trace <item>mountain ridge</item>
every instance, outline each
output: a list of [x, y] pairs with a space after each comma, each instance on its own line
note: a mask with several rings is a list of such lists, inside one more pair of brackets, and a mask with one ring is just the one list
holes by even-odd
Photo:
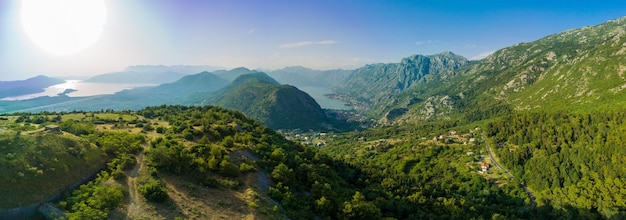
[[174, 82], [184, 76], [206, 71], [213, 71], [219, 69], [216, 67], [205, 65], [196, 66], [188, 65], [174, 65], [170, 66], [160, 65], [136, 65], [134, 66], [127, 66], [123, 71], [99, 74], [86, 79], [85, 82], [112, 83], [135, 83], [158, 84]]
[[464, 62], [460, 65], [438, 61], [444, 68], [435, 74], [426, 74], [429, 60], [422, 55], [416, 55], [404, 58], [398, 63], [368, 65], [356, 70], [346, 82], [335, 91], [346, 100], [357, 106], [362, 105], [361, 111], [368, 112], [369, 117], [384, 123], [413, 122], [441, 119], [472, 120], [519, 111], [538, 109], [588, 111], [601, 108], [610, 108], [618, 103], [626, 103], [622, 90], [626, 88], [626, 62], [626, 16], [598, 25], [569, 30], [562, 33], [553, 34], [529, 43], [520, 43], [499, 50], [481, 60]]
[[336, 87], [337, 94], [345, 101], [359, 107], [360, 111], [366, 111], [370, 117], [379, 117], [391, 110], [390, 106], [397, 105], [399, 101], [395, 97], [405, 91], [421, 86], [432, 81], [440, 81], [449, 79], [457, 75], [457, 70], [470, 64], [470, 61], [463, 57], [450, 52], [445, 52], [427, 56], [421, 55], [415, 55], [404, 58], [398, 63], [384, 63], [366, 65], [353, 71], [342, 84]]

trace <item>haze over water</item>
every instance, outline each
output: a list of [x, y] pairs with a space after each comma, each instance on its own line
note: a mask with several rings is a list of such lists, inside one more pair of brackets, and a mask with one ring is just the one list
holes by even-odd
[[155, 84], [148, 84], [126, 83], [121, 84], [119, 83], [100, 83], [84, 82], [81, 80], [66, 80], [65, 83], [54, 85], [47, 88], [42, 92], [38, 93], [9, 97], [1, 99], [3, 100], [23, 100], [47, 96], [52, 97], [57, 96], [62, 93], [68, 89], [77, 90], [72, 92], [65, 94], [70, 97], [80, 97], [100, 95], [113, 94], [120, 91], [134, 88], [139, 87], [158, 86]]

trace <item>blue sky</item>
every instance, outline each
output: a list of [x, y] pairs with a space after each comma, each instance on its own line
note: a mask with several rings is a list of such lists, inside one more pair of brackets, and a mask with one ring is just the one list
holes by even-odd
[[528, 42], [569, 29], [599, 24], [626, 15], [626, 4], [619, 1], [392, 1], [342, 0], [227, 0], [106, 0], [106, 22], [102, 32], [93, 45], [72, 55], [51, 55], [35, 45], [25, 32], [20, 19], [20, 2], [16, 0], [2, 0], [0, 4], [0, 80], [22, 79], [41, 74], [52, 76], [85, 76], [121, 70], [130, 65], [160, 64], [167, 65], [209, 65], [229, 68], [240, 67], [272, 69], [299, 65], [316, 69], [355, 68], [369, 63], [398, 62], [401, 58], [416, 54], [432, 55], [446, 50], [473, 59], [478, 59], [496, 50], [521, 42]]

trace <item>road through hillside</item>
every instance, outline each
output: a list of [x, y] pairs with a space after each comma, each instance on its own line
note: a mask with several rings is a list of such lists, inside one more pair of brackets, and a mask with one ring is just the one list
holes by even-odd
[[[505, 172], [506, 175], [513, 179], [515, 176], [505, 168], [498, 163], [494, 154], [489, 144], [487, 144], [486, 140], [486, 136], [484, 132], [483, 133], [483, 140], [485, 140], [485, 146], [491, 160], [494, 165]], [[532, 206], [536, 206], [536, 197], [532, 191], [528, 189], [528, 187], [521, 183], [520, 182], [520, 187], [526, 192], [531, 200], [531, 204]]]

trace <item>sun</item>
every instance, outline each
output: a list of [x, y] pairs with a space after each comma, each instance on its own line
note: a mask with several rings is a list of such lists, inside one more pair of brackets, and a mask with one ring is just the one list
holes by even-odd
[[104, 0], [22, 0], [21, 11], [21, 19], [23, 28], [32, 41], [43, 50], [54, 55], [71, 55], [87, 48], [96, 42], [102, 31], [106, 20], [106, 9]]

